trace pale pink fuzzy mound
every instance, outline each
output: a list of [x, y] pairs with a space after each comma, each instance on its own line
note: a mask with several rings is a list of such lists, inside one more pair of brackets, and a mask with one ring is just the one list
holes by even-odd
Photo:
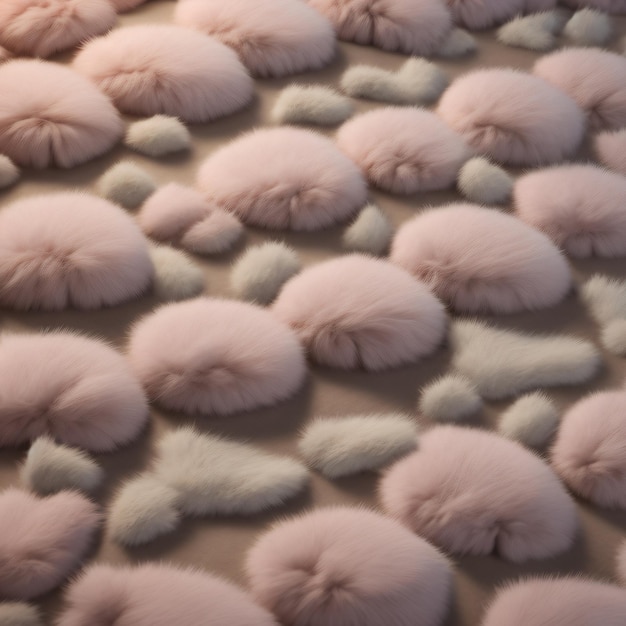
[[259, 130], [248, 133], [213, 153], [200, 167], [197, 178], [197, 184], [207, 198], [237, 215], [245, 223], [268, 228], [312, 231], [328, 227], [348, 219], [367, 202], [367, 185], [358, 167], [339, 150], [330, 139], [311, 131], [285, 127]]
[[453, 129], [462, 135], [471, 147], [481, 154], [488, 156], [501, 163], [513, 165], [533, 166], [561, 161], [575, 153], [581, 143], [585, 130], [585, 115], [570, 97], [537, 77], [512, 69], [484, 69], [458, 77], [445, 92], [439, 102], [437, 113]]
[[185, 413], [226, 414], [253, 409], [274, 404], [294, 394], [304, 382], [306, 365], [302, 350], [294, 334], [268, 311], [253, 305], [236, 301], [203, 298], [164, 306], [139, 321], [132, 330], [128, 350], [130, 362], [150, 398], [164, 407]]
[[253, 75], [261, 77], [279, 77], [309, 70], [317, 70], [331, 62], [336, 52], [336, 42], [334, 30], [327, 20], [301, 0], [272, 0], [268, 3], [252, 0], [179, 0], [173, 18], [180, 25], [197, 29], [218, 39], [235, 50], [243, 63]]
[[563, 418], [551, 455], [552, 465], [563, 480], [576, 494], [591, 501], [600, 506], [610, 508], [626, 509], [626, 391], [608, 391], [596, 393], [581, 400], [571, 407]]
[[118, 113], [109, 99], [83, 77], [70, 69], [55, 63], [33, 60], [13, 60], [0, 65], [0, 153], [9, 157], [18, 165], [39, 169], [54, 166], [69, 168], [90, 160], [110, 150], [119, 140], [123, 133], [123, 126]]
[[558, 246], [574, 257], [585, 258], [593, 255], [603, 257], [626, 256], [626, 177], [608, 171], [593, 165], [566, 165], [529, 173], [516, 181], [513, 192], [514, 205], [518, 216], [529, 225], [545, 233]]
[[594, 144], [595, 153], [599, 161], [611, 169], [626, 177], [626, 128], [621, 130], [613, 132], [608, 131], [599, 134], [595, 137]]
[[348, 121], [339, 129], [336, 140], [339, 148], [363, 170], [370, 183], [384, 190], [404, 194], [445, 189], [454, 185], [460, 168], [470, 155], [470, 151], [462, 138], [448, 127], [434, 114], [426, 110], [407, 107], [386, 107], [364, 113]]
[[322, 509], [279, 523], [260, 537], [248, 554], [246, 566], [252, 593], [258, 602], [273, 612], [281, 623], [300, 626], [439, 626], [447, 613], [451, 590], [451, 569], [445, 558], [430, 544], [409, 532], [396, 522], [366, 509], [338, 507]]
[[560, 0], [565, 5], [577, 9], [590, 8], [609, 13], [618, 14], [626, 13], [626, 0]]
[[80, 192], [66, 192], [37, 196], [15, 202], [0, 212], [0, 306], [21, 310], [59, 310], [71, 307], [79, 309], [93, 309], [115, 305], [140, 296], [149, 289], [153, 276], [153, 268], [145, 238], [138, 227], [126, 212], [105, 200]]
[[425, 211], [403, 225], [398, 231], [392, 243], [390, 260], [402, 267], [424, 282], [443, 300], [460, 312], [512, 313], [549, 307], [561, 301], [570, 290], [572, 280], [569, 266], [561, 253], [545, 235], [536, 231], [517, 219], [500, 211], [469, 204], [454, 204], [446, 207]]
[[571, 48], [555, 52], [538, 60], [533, 69], [534, 74], [544, 79], [571, 97], [586, 112], [591, 129], [619, 129], [626, 126], [626, 56], [621, 55], [596, 48]]
[[419, 56], [427, 56], [436, 53], [452, 30], [452, 17], [444, 2], [440, 0], [308, 0], [309, 4], [329, 19], [336, 29], [339, 39], [365, 45], [373, 45], [384, 50]]
[[124, 12], [129, 11], [147, 2], [147, 0], [110, 0], [110, 1], [116, 10], [121, 13]]
[[480, 626], [624, 626], [626, 611], [626, 592], [619, 587], [581, 578], [572, 577], [559, 579], [535, 578], [511, 584], [500, 590], [488, 609]]
[[[466, 28], [475, 30], [488, 28], [507, 21], [524, 12], [527, 7], [528, 0], [441, 0], [448, 5], [456, 22]], [[538, 4], [536, 0], [534, 0], [534, 4]]]
[[75, 570], [84, 556], [100, 523], [100, 516], [95, 505], [90, 501], [77, 493], [65, 491], [46, 498], [39, 498], [23, 490], [12, 488], [0, 493], [0, 595], [3, 599], [26, 600], [44, 594], [58, 586]]
[[70, 585], [65, 595], [65, 608], [54, 624], [58, 626], [155, 626], [277, 626], [272, 616], [252, 601], [245, 592], [236, 586], [207, 573], [160, 564], [147, 564], [136, 567], [114, 567], [107, 565], [93, 565]]
[[359, 254], [352, 254], [314, 265], [291, 279], [286, 283], [272, 307], [273, 313], [294, 330], [313, 360], [324, 365], [345, 369], [362, 368], [374, 372], [413, 362], [434, 352], [444, 338], [448, 326], [444, 306], [430, 293], [426, 286], [415, 280], [406, 272], [384, 261]]
[[47, 57], [57, 52], [71, 48], [92, 37], [106, 32], [114, 25], [117, 19], [116, 11], [109, 0], [3, 0], [0, 4], [0, 44], [18, 55]]
[[421, 437], [418, 451], [399, 461], [384, 475], [379, 486], [380, 499], [385, 510], [415, 532], [446, 550], [458, 554], [485, 555], [495, 553], [504, 559], [518, 563], [533, 559], [549, 558], [570, 548], [578, 529], [576, 507], [555, 474], [540, 458], [517, 443], [484, 430], [451, 426], [434, 427]]
[[120, 110], [126, 113], [148, 116], [159, 114], [171, 115], [191, 123], [207, 122], [240, 110], [250, 102], [253, 96], [253, 81], [233, 51], [216, 40], [186, 28], [167, 25], [142, 25], [122, 28], [87, 43], [75, 58], [73, 68], [91, 80], [112, 99]]
[[142, 389], [124, 358], [104, 342], [67, 332], [52, 332], [47, 334], [27, 335], [0, 334], [0, 447], [20, 445], [45, 435], [62, 442], [97, 452], [106, 452], [131, 442], [139, 435], [148, 418], [148, 408]]
[[616, 572], [619, 579], [622, 584], [626, 586], [626, 540], [621, 543], [616, 556]]

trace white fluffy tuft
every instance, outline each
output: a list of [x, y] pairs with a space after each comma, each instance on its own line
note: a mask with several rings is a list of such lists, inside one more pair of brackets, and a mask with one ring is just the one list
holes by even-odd
[[38, 611], [35, 607], [25, 603], [17, 602], [0, 602], [0, 626], [42, 626], [43, 622]]
[[519, 16], [500, 27], [497, 32], [497, 39], [502, 43], [509, 46], [523, 48], [536, 51], [546, 51], [554, 48], [557, 42], [557, 37], [562, 25], [560, 13], [556, 11], [548, 11], [524, 16]]
[[242, 299], [266, 305], [273, 301], [285, 282], [300, 271], [301, 265], [298, 255], [292, 248], [281, 242], [268, 242], [249, 248], [236, 262], [232, 269], [230, 277], [231, 289], [236, 296]]
[[492, 163], [484, 157], [475, 157], [466, 162], [459, 172], [457, 184], [459, 190], [462, 195], [473, 202], [484, 204], [497, 204], [506, 203], [510, 198], [514, 182], [512, 177], [502, 168]]
[[158, 157], [189, 149], [191, 145], [191, 137], [188, 129], [178, 118], [164, 115], [156, 115], [151, 118], [139, 121], [130, 125], [127, 131], [125, 141], [126, 145], [132, 149], [152, 157]]
[[10, 187], [18, 181], [20, 177], [20, 172], [18, 168], [9, 157], [0, 154], [0, 189]]
[[474, 37], [468, 31], [458, 28], [454, 28], [444, 42], [441, 48], [437, 52], [437, 56], [445, 58], [457, 58], [466, 56], [474, 53], [477, 49], [477, 43]]
[[408, 417], [398, 414], [384, 414], [380, 415], [354, 416], [342, 418], [316, 419], [306, 428], [299, 442], [299, 451], [308, 464], [329, 478], [336, 478], [370, 470], [376, 470], [414, 450], [417, 444], [417, 430], [413, 421]]
[[103, 197], [128, 209], [138, 208], [157, 188], [155, 181], [147, 172], [133, 162], [124, 161], [118, 163], [105, 172], [98, 182], [98, 191]]
[[331, 88], [319, 85], [291, 85], [284, 89], [280, 94], [275, 103], [271, 113], [272, 120], [278, 124], [311, 124], [323, 126], [333, 126], [341, 123], [350, 117], [355, 109], [349, 99]]
[[576, 12], [566, 24], [564, 30], [565, 37], [572, 43], [583, 46], [603, 46], [611, 39], [613, 32], [613, 27], [610, 17], [606, 14], [590, 8], [586, 8]]
[[501, 435], [517, 441], [529, 447], [536, 448], [545, 448], [557, 429], [559, 421], [559, 415], [555, 406], [548, 396], [539, 392], [524, 395], [515, 401], [501, 416], [498, 426], [498, 430]]
[[364, 98], [372, 100], [397, 104], [423, 104], [435, 102], [448, 85], [448, 78], [436, 65], [421, 58], [409, 58], [396, 73], [372, 66], [360, 65], [348, 69], [341, 78], [341, 86], [344, 92], [353, 97]]
[[422, 391], [419, 407], [421, 413], [430, 419], [439, 422], [458, 422], [463, 421], [475, 415], [481, 410], [483, 403], [476, 387], [467, 377], [456, 374], [451, 374], [440, 378], [427, 386]]
[[602, 328], [601, 337], [602, 345], [611, 353], [618, 356], [626, 356], [626, 319], [617, 319], [610, 322]]
[[101, 467], [88, 455], [80, 450], [59, 444], [47, 437], [41, 437], [32, 444], [29, 450], [25, 461], [21, 469], [21, 479], [24, 485], [40, 495], [46, 495], [53, 494], [66, 489], [74, 489], [90, 493], [96, 490], [102, 482], [104, 476]]
[[388, 250], [394, 230], [392, 224], [386, 215], [375, 205], [369, 204], [361, 210], [354, 222], [344, 231], [343, 238], [343, 244], [345, 248], [354, 251], [369, 253], [376, 256], [384, 254]]
[[160, 299], [170, 301], [177, 301], [192, 298], [202, 293], [205, 287], [205, 276], [202, 268], [183, 252], [166, 245], [151, 245], [150, 250], [150, 257], [154, 266], [153, 292]]

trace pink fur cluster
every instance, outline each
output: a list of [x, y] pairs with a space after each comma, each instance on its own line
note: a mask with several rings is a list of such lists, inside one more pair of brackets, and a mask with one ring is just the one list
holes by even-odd
[[563, 4], [564, 4], [575, 9], [582, 9], [587, 8], [596, 9], [603, 12], [618, 14], [622, 14], [626, 13], [626, 0], [561, 0]]
[[262, 536], [247, 555], [247, 570], [253, 596], [276, 615], [280, 623], [307, 626], [378, 626], [385, 624], [396, 626], [439, 626], [447, 612], [451, 587], [451, 571], [446, 559], [427, 542], [409, 532], [396, 522], [368, 510], [341, 507], [321, 509], [278, 524]]
[[362, 169], [370, 182], [384, 190], [405, 194], [444, 189], [453, 186], [460, 168], [470, 155], [469, 149], [462, 138], [448, 127], [434, 114], [423, 109], [404, 107], [387, 107], [364, 113], [345, 123], [339, 130], [337, 137], [338, 146]]
[[353, 254], [312, 266], [286, 283], [272, 308], [277, 317], [291, 326], [314, 360], [321, 364], [347, 369], [361, 368], [377, 371], [415, 361], [433, 352], [443, 340], [447, 324], [444, 308], [423, 284], [412, 279], [409, 274], [384, 261], [358, 254]]
[[585, 130], [585, 118], [583, 112], [569, 96], [537, 77], [511, 69], [484, 69], [457, 78], [442, 96], [437, 111], [443, 120], [464, 137], [468, 144], [481, 154], [488, 156], [501, 163], [515, 165], [535, 165], [557, 162], [573, 155], [581, 143]]
[[571, 275], [569, 267], [563, 256], [547, 237], [514, 218], [496, 210], [465, 204], [459, 204], [424, 212], [404, 224], [398, 231], [393, 241], [390, 259], [429, 285], [438, 296], [459, 312], [476, 312], [509, 313], [545, 308], [556, 304], [570, 291]]
[[73, 62], [73, 68], [91, 80], [112, 99], [120, 110], [127, 113], [149, 116], [161, 113], [178, 117], [187, 122], [196, 123], [207, 122], [239, 110], [249, 103], [253, 95], [253, 82], [234, 52], [214, 39], [182, 27], [163, 25], [141, 25], [119, 29], [87, 43]]
[[595, 152], [597, 157], [600, 162], [609, 168], [625, 176], [626, 176], [626, 128], [615, 132], [606, 131], [598, 134], [595, 139], [594, 144]]
[[[448, 5], [456, 22], [470, 29], [485, 29], [504, 22], [513, 18], [517, 15], [523, 13], [526, 8], [527, 2], [535, 6], [536, 10], [544, 9], [543, 5], [550, 4], [545, 0], [444, 0]], [[550, 3], [554, 6], [555, 0]]]

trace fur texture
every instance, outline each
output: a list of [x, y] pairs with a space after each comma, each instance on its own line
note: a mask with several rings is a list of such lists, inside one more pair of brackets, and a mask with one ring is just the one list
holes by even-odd
[[328, 18], [335, 28], [339, 39], [365, 45], [373, 45], [384, 50], [418, 56], [428, 56], [434, 54], [442, 46], [452, 29], [452, 18], [444, 2], [436, 0], [307, 0], [309, 4]]
[[501, 435], [517, 441], [529, 447], [542, 449], [547, 445], [558, 428], [559, 420], [559, 415], [555, 406], [548, 396], [540, 392], [527, 394], [516, 400], [502, 415], [498, 424], [498, 431]]
[[601, 163], [613, 170], [625, 176], [626, 176], [626, 127], [625, 129], [613, 132], [606, 132], [600, 133], [595, 137], [594, 146], [596, 156]]
[[2, 602], [0, 605], [0, 623], [3, 626], [44, 626], [38, 611], [35, 607], [28, 604], [15, 602]]
[[384, 190], [401, 194], [410, 194], [449, 188], [454, 184], [459, 170], [470, 154], [467, 146], [462, 138], [443, 123], [431, 112], [415, 108], [385, 107], [361, 114], [341, 126], [336, 137], [339, 148], [361, 168], [370, 183]]
[[20, 473], [22, 483], [31, 490], [41, 495], [49, 495], [66, 489], [93, 492], [99, 487], [104, 477], [102, 469], [91, 457], [80, 450], [56, 443], [53, 439], [45, 436], [39, 438], [31, 445]]
[[504, 22], [523, 12], [527, 0], [444, 0], [448, 5], [456, 22], [472, 30], [485, 29]]
[[109, 626], [113, 622], [118, 626], [192, 626], [251, 626], [278, 626], [270, 614], [254, 604], [244, 592], [234, 585], [202, 571], [186, 570], [162, 564], [147, 564], [142, 566], [118, 568], [107, 565], [94, 565], [87, 570], [66, 590], [64, 610], [56, 622], [56, 626]]
[[617, 257], [626, 255], [626, 178], [593, 165], [580, 165], [576, 164], [551, 168], [527, 174], [516, 181], [513, 196], [516, 213], [524, 222], [543, 232], [558, 246], [574, 257], [585, 258], [590, 256]]
[[302, 85], [294, 84], [283, 89], [277, 99], [271, 112], [271, 119], [278, 124], [296, 124], [330, 126], [340, 124], [352, 115], [354, 108], [350, 100], [329, 87], [318, 85]]
[[11, 186], [19, 180], [20, 176], [20, 171], [10, 158], [4, 155], [0, 155], [0, 190]]
[[142, 207], [137, 219], [144, 233], [156, 241], [168, 243], [181, 247], [195, 254], [219, 254], [230, 250], [243, 233], [243, 227], [236, 217], [206, 199], [196, 190], [174, 183], [169, 183], [159, 189], [146, 200]]
[[553, 306], [563, 299], [571, 288], [571, 275], [569, 267], [563, 256], [545, 235], [539, 233], [512, 217], [501, 212], [472, 205], [459, 204], [423, 212], [403, 225], [398, 231], [392, 244], [391, 261], [406, 269], [419, 279], [424, 280], [435, 293], [459, 312], [476, 312], [511, 313]]
[[45, 435], [58, 441], [97, 452], [111, 451], [134, 440], [139, 434], [148, 418], [146, 401], [139, 385], [123, 357], [103, 342], [67, 332], [52, 332], [38, 335], [1, 335], [0, 343], [0, 446], [17, 446]]
[[69, 168], [90, 160], [108, 151], [116, 144], [123, 134], [123, 127], [120, 117], [109, 99], [85, 79], [70, 69], [59, 64], [33, 60], [15, 60], [0, 65], [0, 152], [7, 156], [18, 165], [40, 169], [53, 166]]
[[486, 555], [496, 553], [503, 559], [518, 563], [533, 559], [550, 558], [570, 548], [578, 529], [576, 507], [556, 476], [541, 459], [517, 444], [489, 432], [455, 426], [438, 426], [421, 437], [418, 451], [396, 463], [380, 482], [380, 496], [384, 509], [417, 533], [448, 551], [458, 554]]
[[594, 48], [572, 48], [555, 52], [538, 60], [533, 69], [534, 74], [542, 78], [567, 94], [586, 112], [591, 129], [619, 129], [626, 126], [626, 56]]
[[3, 209], [0, 215], [0, 306], [21, 310], [60, 310], [70, 307], [81, 309], [94, 309], [115, 305], [139, 296], [145, 292], [152, 281], [153, 267], [149, 256], [147, 243], [140, 230], [123, 210], [99, 198], [78, 192], [67, 192], [33, 197], [18, 201]]
[[274, 404], [294, 394], [303, 383], [306, 371], [304, 356], [295, 335], [269, 313], [254, 305], [233, 301], [203, 298], [192, 301], [163, 306], [139, 321], [132, 331], [129, 344], [129, 356], [131, 364], [151, 399], [168, 409], [189, 413], [228, 414]]
[[564, 29], [564, 34], [573, 44], [584, 46], [603, 46], [607, 44], [611, 38], [613, 33], [613, 26], [610, 18], [604, 13], [591, 9], [585, 9], [577, 11], [567, 23]]
[[377, 415], [353, 416], [330, 419], [316, 419], [307, 426], [299, 442], [299, 451], [307, 463], [327, 477], [333, 479], [365, 471], [378, 469], [415, 449], [417, 442], [416, 426], [411, 419], [399, 414], [381, 414]]
[[12, 488], [0, 493], [0, 593], [4, 599], [27, 600], [44, 594], [60, 585], [79, 564], [88, 549], [94, 534], [100, 522], [100, 516], [94, 504], [76, 493], [64, 492], [42, 499], [21, 490]]
[[567, 485], [578, 495], [589, 500], [602, 507], [626, 509], [626, 391], [597, 392], [583, 399], [570, 408], [564, 416], [551, 455], [552, 465]]
[[469, 378], [475, 383], [484, 398], [497, 399], [513, 396], [523, 391], [544, 387], [579, 385], [592, 379], [600, 370], [601, 358], [595, 347], [589, 342], [568, 335], [532, 335], [496, 328], [473, 320], [459, 320], [454, 323], [451, 330], [451, 342], [454, 353], [453, 364], [456, 370]]
[[457, 78], [443, 95], [436, 111], [449, 126], [462, 135], [474, 150], [501, 163], [522, 166], [533, 166], [560, 161], [573, 155], [581, 143], [585, 130], [585, 118], [581, 110], [571, 98], [545, 82], [525, 73], [511, 69], [487, 69], [475, 71]]
[[439, 422], [457, 422], [466, 420], [476, 415], [483, 408], [483, 403], [476, 387], [467, 377], [452, 373], [442, 377], [429, 384], [422, 390], [419, 405], [420, 412], [430, 419]]
[[301, 262], [294, 249], [281, 242], [267, 242], [248, 248], [236, 262], [231, 270], [230, 279], [231, 290], [238, 298], [258, 303], [264, 305], [270, 304], [276, 297], [285, 282], [301, 270]]
[[360, 211], [356, 218], [343, 233], [343, 244], [345, 248], [353, 251], [367, 253], [377, 256], [383, 255], [388, 249], [394, 232], [394, 228], [388, 217], [375, 204], [369, 204]]
[[476, 40], [466, 30], [458, 28], [454, 28], [445, 40], [442, 46], [438, 49], [437, 54], [438, 57], [454, 59], [460, 57], [464, 57], [475, 52], [478, 47]]
[[192, 260], [188, 255], [167, 245], [155, 245], [150, 247], [150, 256], [154, 266], [153, 292], [160, 299], [168, 301], [177, 301], [192, 298], [201, 294], [205, 287], [205, 277], [203, 268]]
[[122, 161], [108, 169], [98, 181], [98, 191], [103, 197], [128, 209], [134, 209], [140, 206], [157, 188], [156, 182], [145, 170], [132, 161]]
[[585, 283], [580, 290], [581, 296], [591, 315], [601, 327], [601, 338], [603, 346], [611, 353], [621, 356], [626, 355], [626, 282], [619, 281], [602, 275], [595, 275]]
[[115, 30], [108, 35], [88, 42], [74, 59], [73, 68], [91, 80], [112, 99], [120, 110], [126, 113], [149, 116], [159, 114], [174, 116], [191, 123], [204, 123], [238, 111], [249, 103], [253, 95], [253, 82], [233, 51], [212, 38], [185, 28], [167, 25], [138, 25]]
[[617, 320], [613, 320], [603, 327], [601, 333], [601, 340], [604, 347], [610, 352], [619, 356], [626, 356], [626, 319], [621, 319]]
[[375, 66], [361, 65], [352, 66], [345, 71], [341, 78], [341, 87], [344, 92], [352, 97], [396, 104], [426, 104], [436, 101], [448, 85], [448, 79], [444, 72], [434, 64], [422, 58], [410, 58], [402, 64], [395, 73]]
[[322, 509], [279, 523], [261, 536], [248, 554], [246, 566], [252, 594], [258, 602], [273, 612], [281, 623], [314, 626], [378, 626], [383, 623], [398, 626], [436, 626], [442, 622], [448, 610], [451, 588], [451, 571], [447, 560], [426, 541], [411, 534], [394, 521], [368, 510], [339, 507]]
[[498, 204], [505, 203], [509, 200], [513, 187], [513, 178], [503, 169], [482, 157], [476, 157], [467, 161], [460, 169], [457, 182], [458, 189], [464, 197], [473, 202], [484, 204]]
[[447, 322], [444, 308], [422, 283], [413, 280], [409, 274], [384, 261], [357, 254], [353, 254], [324, 262], [310, 267], [287, 282], [272, 307], [273, 313], [281, 320], [292, 327], [314, 361], [324, 365], [346, 369], [362, 368], [366, 370], [379, 371], [413, 362], [434, 352], [444, 338]]
[[148, 119], [139, 121], [130, 125], [126, 133], [125, 142], [127, 146], [139, 152], [152, 157], [160, 157], [189, 149], [191, 145], [191, 137], [189, 131], [185, 125], [175, 117], [156, 115]]
[[581, 9], [587, 7], [599, 10], [604, 12], [618, 14], [626, 14], [626, 0], [561, 0], [564, 4], [573, 8]]
[[293, 128], [259, 129], [243, 136], [213, 153], [200, 168], [196, 182], [207, 198], [231, 211], [247, 224], [269, 228], [313, 231], [325, 228], [347, 219], [366, 202], [367, 186], [357, 166], [339, 151], [331, 140], [310, 131]]
[[535, 51], [542, 52], [549, 50], [555, 47], [557, 43], [557, 38], [561, 29], [561, 21], [556, 11], [535, 13], [530, 15], [519, 15], [502, 26], [497, 33], [497, 39], [502, 43], [509, 46], [523, 48]]
[[180, 25], [198, 30], [219, 40], [236, 51], [243, 63], [253, 75], [261, 77], [279, 77], [310, 70], [318, 70], [331, 62], [335, 56], [336, 48], [335, 34], [329, 22], [304, 2], [297, 0], [272, 0], [270, 4], [254, 0], [181, 0], [175, 9], [174, 20]]
[[617, 556], [616, 571], [618, 577], [621, 583], [626, 587], [626, 541], [623, 541], [620, 546], [618, 550]]

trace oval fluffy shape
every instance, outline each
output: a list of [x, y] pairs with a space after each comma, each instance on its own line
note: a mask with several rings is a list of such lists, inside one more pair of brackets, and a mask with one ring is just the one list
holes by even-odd
[[444, 93], [436, 111], [449, 126], [463, 136], [469, 145], [479, 153], [492, 158], [500, 163], [523, 166], [533, 166], [560, 161], [573, 155], [581, 143], [585, 130], [585, 115], [570, 97], [538, 78], [513, 69], [488, 69], [477, 71], [457, 78]]
[[292, 327], [312, 358], [320, 364], [345, 369], [362, 368], [376, 372], [415, 361], [434, 352], [444, 338], [447, 322], [444, 307], [423, 284], [412, 279], [409, 274], [384, 261], [358, 254], [353, 254], [321, 263], [307, 269], [286, 283], [272, 307], [277, 317]]
[[518, 444], [486, 431], [454, 426], [442, 426], [434, 428], [421, 437], [418, 451], [396, 463], [380, 482], [380, 496], [384, 509], [414, 531], [444, 549], [459, 554], [487, 555], [495, 552], [503, 559], [518, 563], [531, 559], [549, 558], [566, 550], [572, 545], [578, 526], [575, 505], [556, 476], [542, 460]]
[[328, 18], [335, 28], [339, 39], [365, 45], [373, 45], [384, 50], [419, 56], [428, 56], [436, 53], [452, 30], [452, 16], [442, 0], [308, 0], [309, 4]]
[[61, 584], [79, 564], [88, 549], [94, 534], [100, 522], [100, 516], [94, 504], [79, 494], [67, 491], [42, 499], [22, 490], [12, 488], [0, 493], [0, 595], [4, 598], [23, 600], [33, 598], [48, 592]]
[[94, 309], [118, 304], [142, 295], [149, 288], [153, 275], [153, 267], [149, 256], [147, 242], [133, 220], [121, 209], [100, 198], [77, 192], [36, 196], [18, 201], [5, 208], [0, 215], [0, 305], [20, 310], [40, 309], [45, 310], [59, 310], [71, 307], [79, 309]]
[[118, 113], [109, 99], [87, 80], [72, 70], [57, 63], [33, 60], [15, 60], [0, 65], [0, 151], [19, 165], [41, 169], [53, 166], [69, 168], [90, 160], [108, 151], [116, 144], [123, 134], [123, 126]]
[[609, 391], [596, 393], [578, 402], [567, 411], [562, 420], [551, 457], [553, 467], [568, 486], [578, 495], [589, 500], [602, 507], [626, 509], [626, 424], [626, 391]]
[[274, 128], [254, 131], [239, 138], [212, 154], [200, 168], [196, 182], [206, 197], [234, 213], [245, 223], [268, 228], [312, 231], [328, 227], [347, 219], [366, 203], [367, 185], [357, 166], [337, 149], [332, 141], [314, 132], [293, 128]]
[[613, 132], [604, 132], [599, 134], [595, 137], [594, 146], [596, 156], [600, 162], [609, 168], [625, 176], [626, 176], [626, 128]]
[[442, 299], [458, 311], [508, 313], [539, 309], [555, 305], [566, 296], [571, 286], [571, 273], [567, 263], [559, 251], [546, 236], [532, 229], [515, 218], [495, 210], [467, 204], [457, 204], [424, 212], [404, 224], [398, 231], [393, 241], [390, 259], [426, 283]]
[[321, 509], [277, 524], [261, 537], [248, 553], [246, 567], [252, 594], [260, 604], [272, 611], [281, 623], [302, 626], [379, 626], [384, 623], [399, 626], [439, 626], [447, 613], [451, 587], [451, 571], [447, 560], [429, 543], [413, 535], [396, 522], [366, 509], [340, 507]]
[[387, 107], [366, 112], [345, 123], [338, 131], [337, 144], [343, 152], [361, 167], [370, 183], [384, 190], [404, 194], [445, 189], [453, 186], [460, 168], [469, 156], [469, 150], [463, 139], [442, 122], [436, 115], [428, 111], [409, 107]]
[[455, 21], [455, 22], [473, 30], [484, 29], [504, 22], [522, 13], [526, 7], [527, 0], [444, 0], [449, 6]]
[[113, 100], [122, 112], [138, 115], [164, 114], [174, 116], [191, 123], [204, 123], [232, 113], [246, 106], [254, 95], [252, 80], [234, 52], [214, 39], [182, 27], [163, 25], [141, 25], [119, 29], [86, 44], [74, 59], [73, 67], [92, 81]]
[[585, 258], [593, 255], [603, 257], [616, 257], [626, 255], [626, 177], [605, 170], [593, 165], [567, 165], [529, 173], [518, 179], [514, 186], [513, 198], [517, 215], [529, 225], [545, 233], [558, 246], [574, 257]]
[[336, 49], [335, 35], [332, 26], [316, 11], [300, 0], [272, 0], [271, 4], [253, 0], [181, 0], [175, 9], [174, 20], [180, 25], [198, 30], [219, 40], [236, 51], [243, 63], [253, 75], [264, 77], [278, 77], [324, 67], [333, 59]]
[[141, 388], [123, 357], [103, 342], [67, 332], [52, 332], [47, 334], [29, 335], [2, 335], [0, 341], [0, 446], [17, 446], [46, 434], [56, 440], [98, 452], [110, 451], [135, 439], [143, 427], [148, 417], [147, 404]]
[[555, 52], [538, 60], [533, 69], [535, 75], [542, 78], [571, 97], [587, 115], [590, 127], [594, 129], [619, 129], [626, 126], [626, 56], [595, 48], [568, 48]]
[[294, 334], [268, 312], [254, 305], [235, 301], [202, 298], [191, 301], [163, 306], [141, 320], [132, 331], [129, 346], [129, 356], [131, 364], [151, 399], [168, 409], [190, 413], [228, 414], [274, 404], [294, 394], [303, 382], [306, 371], [304, 356]]
[[117, 626], [165, 626], [173, 624], [180, 626], [251, 626], [276, 626], [276, 622], [268, 612], [253, 603], [243, 590], [212, 575], [201, 572], [159, 564], [149, 564], [136, 567], [114, 567], [106, 565], [91, 566], [66, 591], [64, 610], [56, 622], [56, 626], [110, 626], [113, 622]]
[[483, 619], [482, 626], [544, 626], [560, 624], [571, 626], [587, 626], [591, 625], [614, 626], [622, 626], [626, 612], [626, 593], [619, 587], [574, 577], [558, 579], [534, 578], [510, 585], [502, 589], [496, 596]]

